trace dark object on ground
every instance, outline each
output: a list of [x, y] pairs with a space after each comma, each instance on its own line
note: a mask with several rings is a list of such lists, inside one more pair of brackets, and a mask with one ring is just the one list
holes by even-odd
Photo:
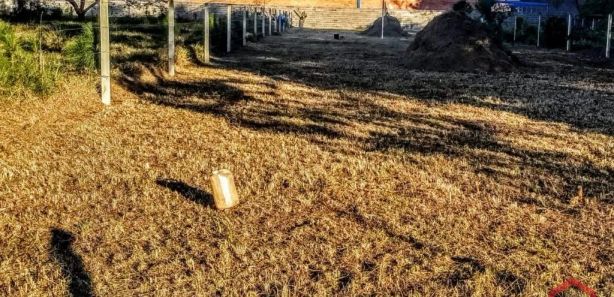
[[434, 71], [485, 72], [497, 72], [508, 71], [514, 68], [518, 63], [516, 58], [500, 44], [494, 41], [480, 23], [468, 17], [465, 13], [450, 11], [436, 17], [421, 31], [417, 34], [415, 39], [406, 52], [406, 65], [411, 68], [416, 69]]
[[334, 34], [334, 39], [339, 40], [340, 38], [340, 34]]
[[[385, 17], [384, 30], [384, 37], [401, 37], [405, 35], [402, 27], [400, 21], [396, 18], [387, 14]], [[381, 36], [382, 21], [382, 17], [380, 17], [366, 30], [361, 33], [370, 36], [377, 36], [377, 37]]]

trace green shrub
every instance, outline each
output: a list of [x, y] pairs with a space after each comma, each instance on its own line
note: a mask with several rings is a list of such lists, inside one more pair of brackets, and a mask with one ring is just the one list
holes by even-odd
[[7, 94], [22, 94], [28, 91], [41, 95], [49, 95], [54, 88], [58, 77], [59, 64], [53, 61], [48, 61], [44, 65], [40, 65], [38, 58], [31, 54], [23, 51], [14, 56], [14, 60], [12, 61], [4, 56], [0, 58], [0, 93]]
[[19, 39], [14, 30], [9, 24], [0, 21], [0, 94], [20, 95], [29, 92], [41, 95], [47, 95], [52, 91], [56, 84], [58, 77], [59, 64], [55, 60], [47, 61], [41, 59], [37, 52], [25, 50], [21, 45], [32, 43]]
[[69, 63], [77, 70], [82, 71], [88, 71], [96, 69], [95, 41], [93, 28], [91, 23], [83, 25], [81, 34], [75, 37], [68, 42], [66, 44], [63, 50], [64, 55]]
[[7, 57], [7, 58], [12, 59], [15, 54], [19, 51], [19, 41], [16, 34], [12, 27], [8, 24], [4, 22], [0, 21], [0, 55]]
[[42, 33], [42, 43], [41, 45], [43, 50], [50, 51], [59, 52], [61, 51], [63, 47], [65, 42], [65, 38], [60, 34], [56, 33], [56, 31], [50, 30], [44, 30]]

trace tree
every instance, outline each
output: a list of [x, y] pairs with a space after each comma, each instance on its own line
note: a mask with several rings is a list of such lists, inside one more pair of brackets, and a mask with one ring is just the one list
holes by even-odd
[[79, 0], [79, 2], [76, 1], [78, 0], [66, 0], [73, 8], [79, 20], [83, 20], [88, 11], [93, 8], [93, 7], [99, 3], [99, 0], [95, 0], [91, 3], [88, 5], [85, 3], [90, 1], [83, 0]]
[[513, 9], [508, 5], [502, 3], [498, 3], [494, 0], [478, 0], [475, 5], [475, 9], [479, 11], [483, 18], [485, 22], [485, 28], [489, 33], [495, 42], [502, 43], [503, 41], [503, 31], [502, 24], [505, 19], [509, 17], [513, 13]]

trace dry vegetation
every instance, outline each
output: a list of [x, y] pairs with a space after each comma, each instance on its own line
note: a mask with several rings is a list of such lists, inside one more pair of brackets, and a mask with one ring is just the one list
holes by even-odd
[[[69, 293], [103, 296], [286, 295], [544, 296], [550, 288], [570, 277], [578, 278], [606, 297], [614, 291], [614, 70], [594, 67], [570, 54], [520, 49], [529, 66], [509, 74], [489, 75], [440, 73], [408, 71], [400, 64], [407, 41], [371, 39], [347, 32], [345, 40], [334, 41], [331, 34], [308, 31], [268, 39], [219, 60], [214, 67], [182, 66], [174, 80], [166, 77], [150, 64], [125, 66], [115, 72], [114, 105], [103, 110], [94, 87], [97, 77], [69, 76], [57, 94], [44, 100], [1, 101], [0, 117], [0, 296], [60, 296]], [[209, 173], [224, 167], [234, 172], [243, 204], [229, 211], [217, 211], [210, 207]]]

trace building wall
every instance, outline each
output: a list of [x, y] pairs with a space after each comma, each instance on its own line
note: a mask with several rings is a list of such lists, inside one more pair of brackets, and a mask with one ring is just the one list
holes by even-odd
[[[361, 8], [356, 8], [356, 0], [266, 0], [266, 4], [263, 0], [205, 0], [201, 2], [192, 0], [187, 1], [175, 0], [177, 18], [192, 20], [202, 18], [202, 10], [203, 4], [207, 3], [212, 7], [211, 12], [217, 14], [224, 15], [226, 4], [240, 5], [251, 5], [260, 7], [264, 4], [267, 8], [291, 12], [296, 10], [306, 12], [308, 16], [305, 23], [305, 28], [361, 30], [366, 28], [382, 15], [382, 0], [362, 0]], [[401, 9], [399, 5], [394, 5], [387, 5], [388, 12], [399, 19], [404, 26], [418, 29], [422, 27], [442, 10], [432, 9], [413, 8]], [[150, 15], [155, 16], [166, 12], [166, 3], [154, 5], [135, 7], [129, 7], [117, 1], [110, 1], [110, 12], [112, 17], [130, 16], [134, 17]], [[74, 15], [72, 8], [65, 0], [45, 0], [45, 7], [61, 8], [65, 15]], [[424, 2], [422, 7], [433, 7], [424, 4], [441, 4], [449, 0], [436, 0], [437, 2]], [[98, 14], [98, 7], [94, 7], [87, 15], [94, 16]], [[12, 4], [13, 0], [0, 0], [0, 9], [3, 3]], [[298, 26], [298, 19], [295, 15], [292, 19], [294, 26]], [[399, 3], [410, 3], [405, 0], [395, 0]], [[386, 0], [391, 4], [393, 0]]]
[[[258, 5], [273, 6], [286, 6], [306, 8], [358, 8], [357, 6], [359, 0], [203, 0], [203, 2]], [[457, 0], [385, 0], [387, 7], [393, 9], [413, 9], [436, 10], [445, 10], [451, 8], [451, 5]], [[360, 7], [366, 9], [381, 9], [382, 5], [382, 0], [360, 0], [361, 4]]]
[[[269, 6], [266, 7], [274, 11], [285, 11], [289, 12], [298, 11], [305, 12], [307, 16], [304, 26], [305, 28], [322, 29], [357, 30], [364, 30], [374, 23], [381, 16], [382, 12], [381, 8], [364, 8], [360, 9], [354, 8], [314, 7]], [[443, 12], [440, 10], [414, 10], [388, 9], [389, 14], [399, 19], [402, 25], [409, 29], [417, 30], [423, 27], [433, 18]], [[210, 13], [218, 15], [225, 15], [226, 11], [226, 4], [210, 4]], [[197, 12], [193, 15], [185, 15], [190, 19], [199, 19], [203, 16]], [[294, 26], [298, 27], [299, 19], [294, 14], [291, 20]], [[184, 7], [177, 10], [178, 17], [182, 11], [194, 11], [189, 7]], [[236, 9], [241, 9], [237, 4]]]
[[[365, 8], [361, 9], [351, 8], [302, 8], [300, 9], [308, 14], [304, 25], [306, 28], [329, 29], [364, 30], [373, 24], [382, 14], [381, 8]], [[437, 10], [412, 10], [390, 9], [387, 12], [401, 21], [402, 26], [415, 30], [421, 29], [433, 18], [443, 11]], [[292, 20], [294, 26], [298, 26], [299, 19], [295, 16]]]

